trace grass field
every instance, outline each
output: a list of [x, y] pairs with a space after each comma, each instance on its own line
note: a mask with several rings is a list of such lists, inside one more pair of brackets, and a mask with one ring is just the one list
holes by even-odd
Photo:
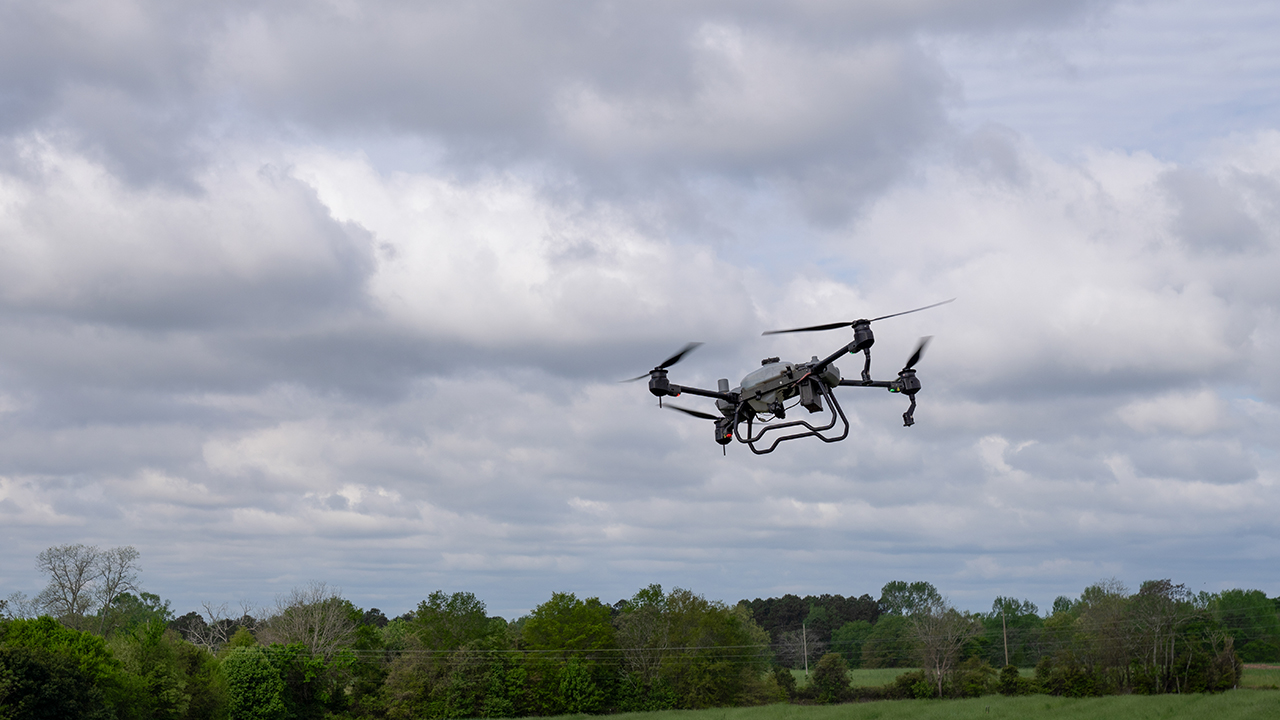
[[[759, 707], [621, 714], [608, 717], [618, 720], [946, 720], [971, 718], [975, 720], [1108, 720], [1116, 718], [1127, 720], [1203, 720], [1260, 720], [1280, 717], [1280, 692], [1257, 690], [1238, 690], [1212, 695], [1115, 696], [1078, 699], [1037, 696], [1014, 697], [992, 696], [966, 700], [901, 700], [821, 706], [806, 706], [783, 704]], [[564, 716], [568, 718], [586, 718], [590, 716]]]
[[1280, 689], [1280, 666], [1274, 665], [1255, 665], [1246, 667], [1241, 682], [1241, 687]]
[[[1244, 688], [1280, 689], [1280, 665], [1254, 665], [1246, 667], [1240, 685]], [[904, 668], [887, 668], [883, 669], [855, 669], [850, 671], [851, 684], [856, 687], [879, 686], [890, 683], [900, 674], [911, 670]], [[793, 675], [796, 679], [798, 687], [804, 686], [806, 682], [803, 670], [792, 670]], [[1034, 668], [1020, 668], [1023, 677], [1033, 677]]]
[[[878, 669], [854, 669], [849, 672], [852, 685], [856, 687], [885, 685], [891, 682], [901, 674], [911, 670], [908, 668], [882, 668]], [[797, 682], [797, 687], [803, 687], [807, 682], [803, 670], [791, 670]]]

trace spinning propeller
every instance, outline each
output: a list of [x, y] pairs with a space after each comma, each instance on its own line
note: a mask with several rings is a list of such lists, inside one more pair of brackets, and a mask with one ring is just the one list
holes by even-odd
[[766, 331], [761, 335], [768, 335], [800, 332], [823, 331], [847, 327], [855, 327], [860, 324], [865, 324], [933, 308], [953, 302], [955, 298], [914, 309], [870, 319], [861, 319], [852, 321], [832, 323], [821, 325], [773, 331]]
[[697, 418], [715, 421], [723, 419], [722, 416], [718, 416], [703, 412], [689, 409], [680, 406], [669, 404], [663, 406], [668, 409], [679, 411]]
[[[854, 332], [854, 341], [846, 348], [851, 355], [862, 351], [866, 358], [862, 374], [863, 383], [871, 382], [870, 370], [871, 362], [870, 349], [875, 343], [874, 334], [871, 329], [870, 324], [877, 321], [930, 309], [953, 302], [955, 298], [910, 310], [869, 319], [860, 319], [848, 322], [842, 322], [776, 331], [765, 331], [763, 335], [831, 330], [850, 326]], [[908, 369], [918, 361], [919, 350], [923, 349], [922, 345], [918, 350], [917, 354], [904, 370]]]
[[916, 407], [915, 395], [921, 390], [921, 384], [915, 373], [914, 367], [919, 361], [932, 336], [924, 336], [921, 340], [903, 368], [899, 373], [897, 380], [889, 386], [890, 392], [900, 393], [908, 396], [910, 400], [910, 405], [907, 411], [903, 414], [904, 426], [910, 426], [914, 424], [913, 414]]
[[664, 371], [668, 368], [679, 362], [685, 355], [704, 343], [699, 342], [690, 342], [675, 354], [657, 366], [651, 371], [640, 376], [620, 381], [618, 382], [633, 382], [650, 377], [653, 372], [657, 372]]
[[912, 369], [920, 360], [924, 351], [931, 340], [933, 336], [926, 336], [921, 338], [914, 352], [910, 357], [900, 373], [904, 373]]
[[715, 422], [715, 434], [716, 442], [724, 447], [728, 445], [733, 439], [733, 422], [728, 418], [711, 414], [674, 405], [668, 404], [663, 407], [681, 412], [700, 419], [710, 420]]

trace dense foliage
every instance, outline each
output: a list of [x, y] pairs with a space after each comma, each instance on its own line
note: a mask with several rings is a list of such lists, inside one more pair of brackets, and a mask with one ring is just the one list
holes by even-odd
[[[362, 610], [321, 584], [297, 590], [263, 618], [206, 611], [176, 618], [160, 597], [116, 587], [109, 603], [86, 615], [92, 605], [54, 592], [64, 613], [78, 607], [82, 614], [23, 619], [6, 607], [0, 625], [0, 718], [91, 718], [240, 719], [512, 717], [734, 706], [785, 701], [828, 703], [862, 699], [969, 697], [985, 694], [1087, 696], [1115, 693], [1215, 692], [1236, 686], [1243, 660], [1276, 661], [1280, 626], [1276, 602], [1257, 590], [1194, 595], [1167, 580], [1145, 582], [1135, 594], [1111, 580], [1087, 588], [1078, 598], [1059, 598], [1046, 616], [1032, 602], [997, 597], [989, 613], [965, 613], [952, 608], [929, 583], [888, 583], [877, 600], [827, 595], [757, 600], [729, 606], [684, 590], [650, 586], [612, 605], [559, 592], [514, 623], [488, 615], [484, 603], [471, 593], [434, 592], [411, 612], [390, 620], [378, 609]], [[910, 668], [882, 687], [850, 687], [850, 667]], [[788, 667], [807, 667], [810, 680], [799, 687]], [[793, 641], [797, 622], [801, 634], [798, 652]]]

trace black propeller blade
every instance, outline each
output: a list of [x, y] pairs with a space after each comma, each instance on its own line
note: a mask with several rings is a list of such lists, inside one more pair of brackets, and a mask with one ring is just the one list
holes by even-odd
[[[690, 342], [675, 354], [654, 368], [654, 370], [663, 370], [679, 362], [685, 355], [704, 343], [699, 342]], [[646, 373], [642, 375], [619, 382], [632, 382], [649, 377], [651, 373]]]
[[920, 360], [925, 349], [933, 337], [931, 336], [922, 337], [915, 351], [909, 358], [903, 369], [904, 372], [913, 368]]
[[663, 407], [679, 411], [698, 418], [715, 421], [721, 419], [719, 416], [674, 405], [667, 403]]
[[[846, 327], [852, 327], [860, 321], [855, 321], [831, 323], [821, 325], [773, 331], [767, 331], [761, 334], [766, 335], [800, 332], [822, 331]], [[870, 319], [866, 322], [873, 322], [933, 308], [953, 302], [955, 298], [914, 309]]]

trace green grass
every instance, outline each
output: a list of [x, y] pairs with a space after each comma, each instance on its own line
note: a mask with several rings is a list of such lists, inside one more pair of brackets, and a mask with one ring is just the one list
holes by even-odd
[[880, 686], [892, 683], [900, 674], [914, 670], [909, 668], [879, 668], [875, 669], [854, 669], [850, 671], [851, 684], [856, 687]]
[[1280, 666], [1275, 665], [1246, 667], [1240, 682], [1242, 687], [1255, 688], [1266, 688], [1275, 689], [1280, 688]]
[[[910, 672], [912, 668], [880, 668], [876, 669], [853, 669], [848, 672], [852, 685], [856, 687], [879, 686], [890, 683], [903, 673]], [[807, 682], [803, 670], [793, 670], [792, 673], [796, 680], [798, 687], [803, 687]]]
[[[1241, 688], [1270, 689], [1280, 689], [1280, 665], [1246, 667], [1240, 682]], [[851, 683], [855, 687], [878, 686], [890, 683], [902, 673], [911, 671], [911, 668], [884, 668], [880, 669], [854, 669], [849, 672]], [[791, 670], [799, 688], [807, 683], [803, 670]], [[1020, 672], [1023, 677], [1034, 677], [1034, 668], [1021, 668]]]
[[[1280, 691], [1238, 690], [1212, 695], [1113, 696], [1081, 699], [1061, 698], [1040, 695], [1008, 698], [996, 695], [966, 700], [901, 700], [821, 706], [806, 706], [783, 704], [759, 707], [620, 714], [606, 717], [619, 720], [948, 720], [957, 719], [990, 720], [1107, 720], [1114, 718], [1129, 720], [1246, 720], [1280, 718]], [[584, 719], [589, 716], [565, 716]]]

